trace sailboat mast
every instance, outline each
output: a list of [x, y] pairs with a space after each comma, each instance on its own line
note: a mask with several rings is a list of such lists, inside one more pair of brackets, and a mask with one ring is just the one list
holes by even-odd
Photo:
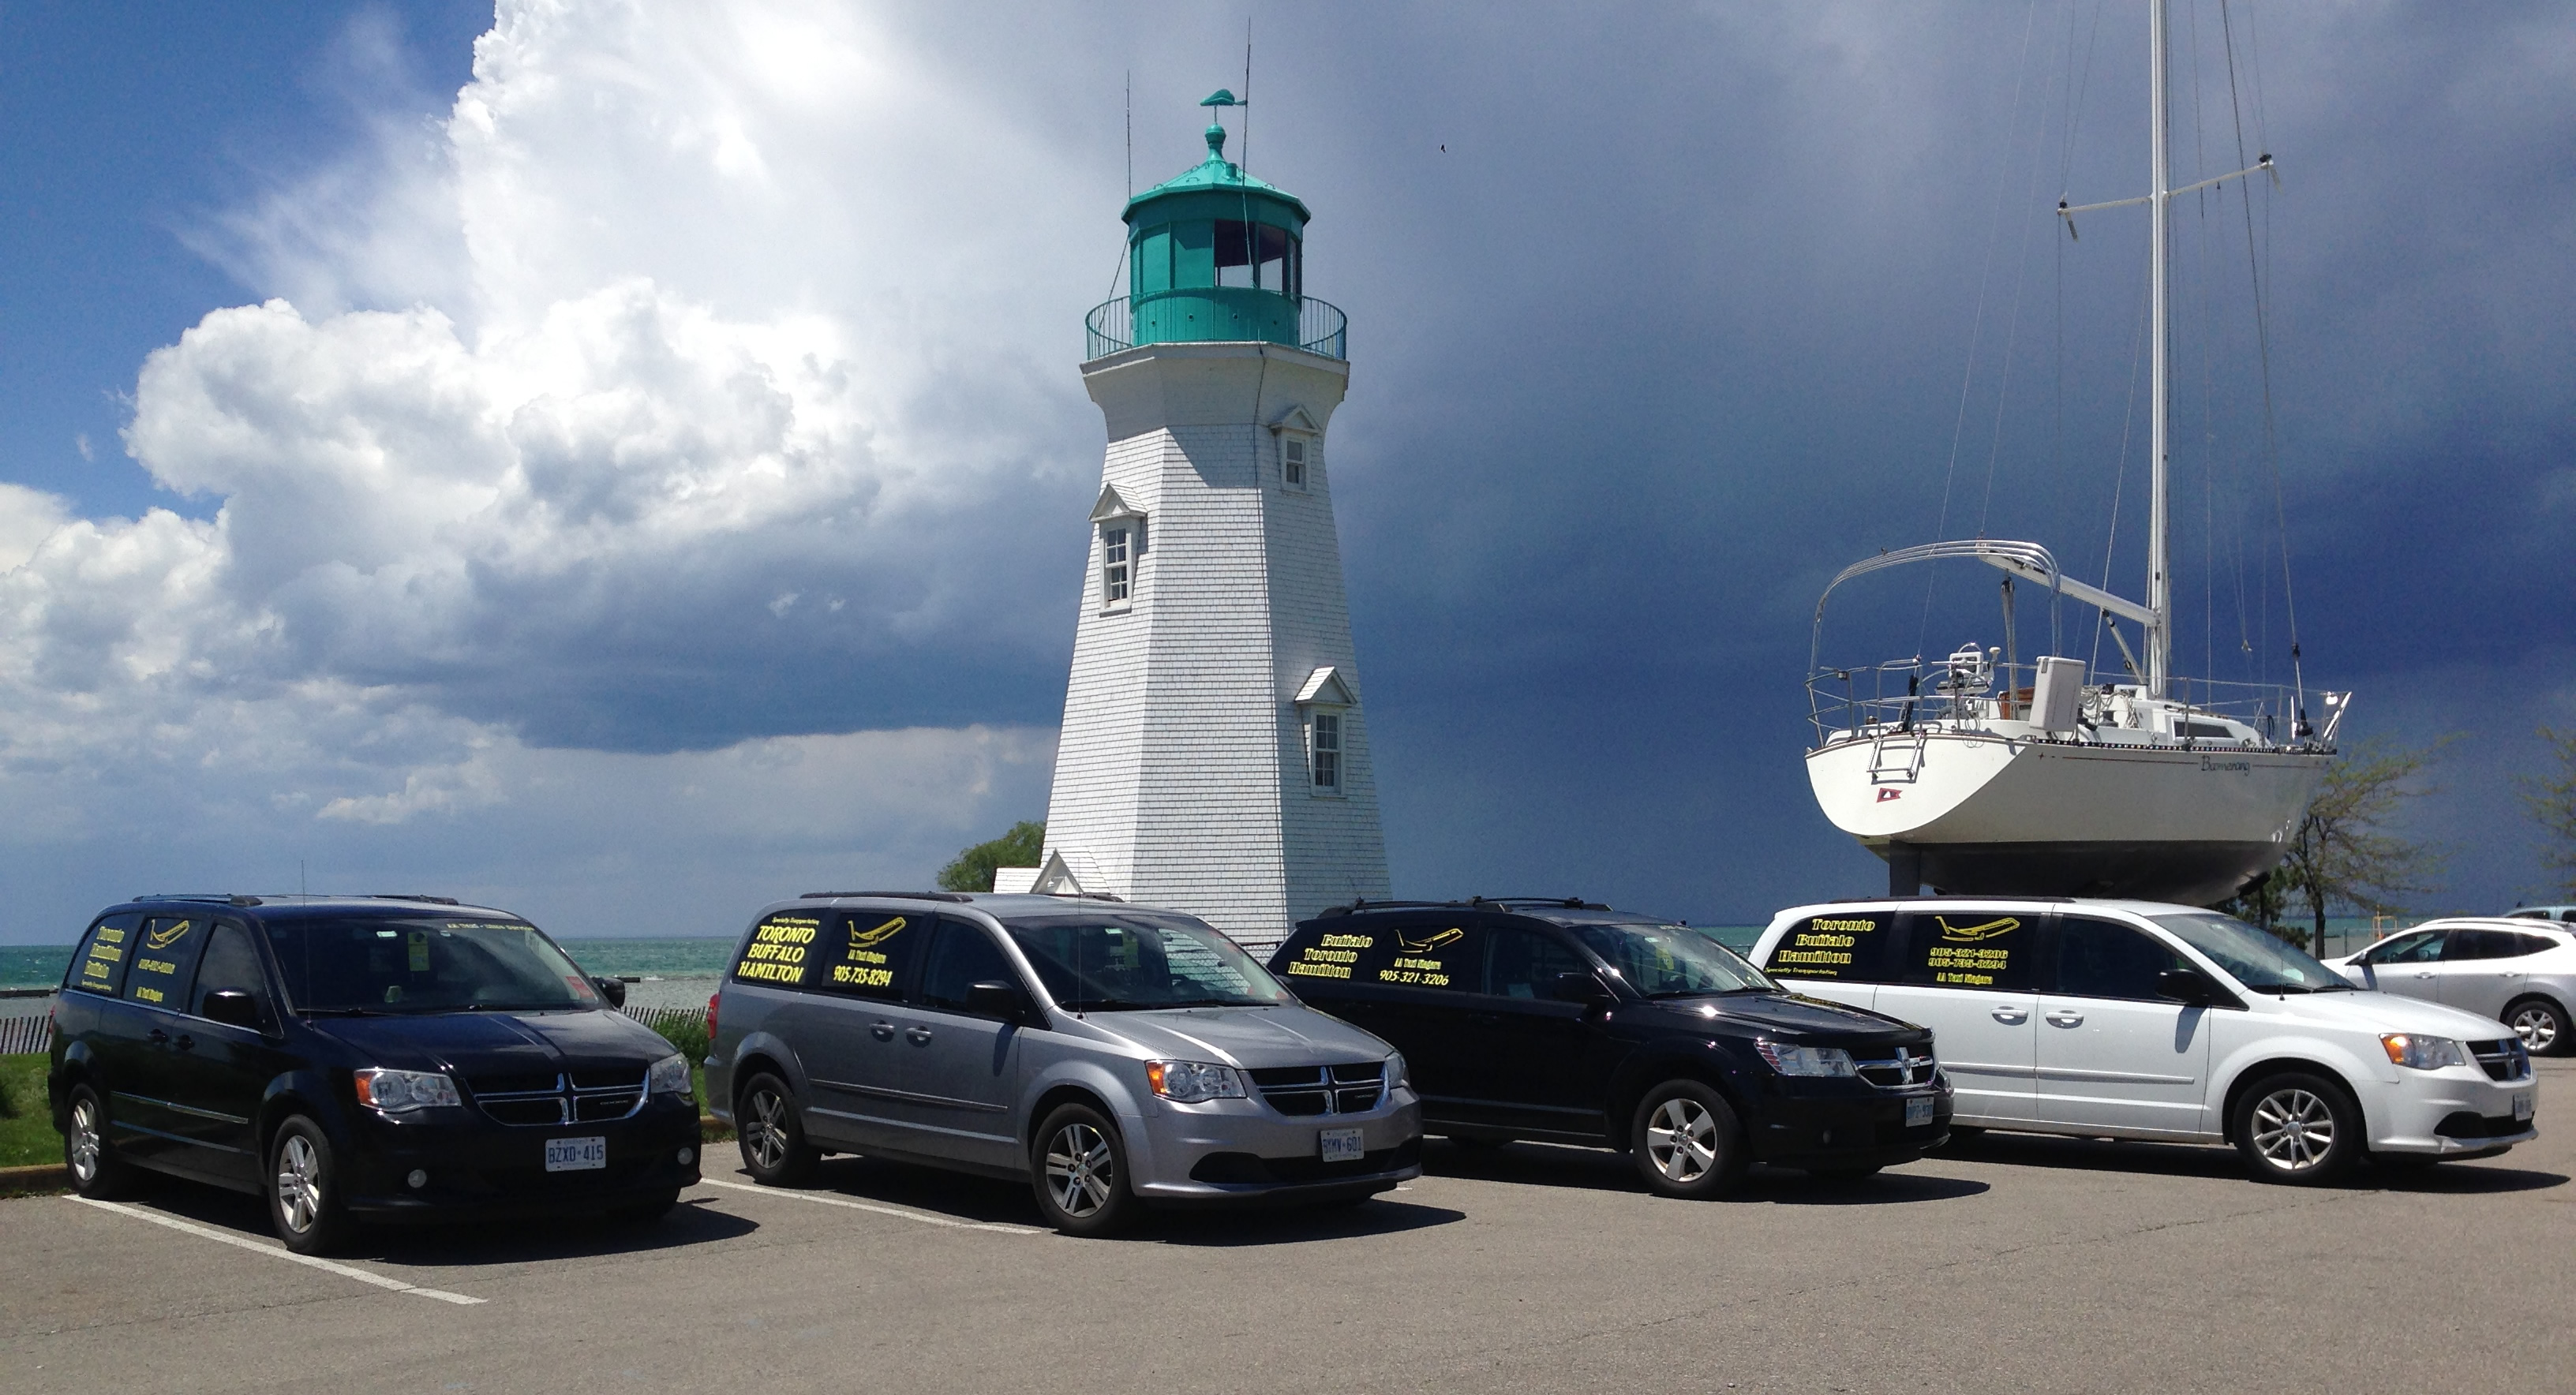
[[2169, 463], [2168, 395], [2168, 211], [2170, 179], [2167, 133], [2167, 41], [2166, 0], [2150, 0], [2151, 54], [2151, 191], [2149, 200], [2151, 231], [2152, 367], [2150, 511], [2146, 605], [2153, 618], [2146, 627], [2144, 683], [2151, 698], [2165, 698], [2170, 674], [2172, 606], [2169, 561], [2168, 467]]

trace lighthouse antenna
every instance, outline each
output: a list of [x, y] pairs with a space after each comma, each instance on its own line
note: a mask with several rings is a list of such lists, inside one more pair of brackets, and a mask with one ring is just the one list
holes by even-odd
[[1252, 43], [1253, 21], [1251, 16], [1247, 13], [1246, 30], [1245, 63], [1241, 104], [1244, 108], [1241, 131], [1241, 142], [1238, 160], [1240, 166], [1248, 175], [1249, 171], [1248, 153], [1249, 147], [1249, 103], [1252, 69]]

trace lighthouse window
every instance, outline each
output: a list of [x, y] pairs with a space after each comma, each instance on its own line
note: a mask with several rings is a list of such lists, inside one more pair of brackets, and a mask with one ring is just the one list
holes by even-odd
[[1318, 792], [1338, 793], [1340, 789], [1341, 757], [1340, 718], [1337, 713], [1315, 712], [1310, 719], [1312, 770], [1312, 782]]
[[1291, 436], [1282, 439], [1282, 480], [1285, 485], [1294, 489], [1302, 489], [1306, 487], [1307, 444], [1303, 439]]
[[1131, 528], [1123, 525], [1103, 529], [1103, 604], [1114, 605], [1127, 603], [1131, 590]]
[[1257, 288], [1294, 296], [1295, 241], [1285, 229], [1263, 223], [1219, 219], [1214, 226], [1215, 285]]

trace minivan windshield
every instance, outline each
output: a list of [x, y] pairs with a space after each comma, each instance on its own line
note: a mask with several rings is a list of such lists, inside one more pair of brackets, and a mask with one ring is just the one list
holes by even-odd
[[1181, 918], [1149, 917], [1130, 912], [1010, 921], [1005, 928], [1034, 968], [1049, 996], [1064, 1010], [1079, 1012], [1218, 1006], [1271, 1006], [1295, 1000], [1260, 964], [1214, 929]]
[[2276, 936], [2235, 918], [2212, 912], [2155, 915], [2149, 918], [2219, 965], [2251, 991], [2279, 994], [2353, 991], [2351, 985], [2332, 969]]
[[1571, 927], [1579, 939], [1647, 999], [1751, 991], [1775, 991], [1777, 985], [1753, 965], [1710, 937], [1682, 925], [1658, 923], [1579, 924]]
[[600, 1008], [601, 997], [574, 963], [531, 925], [519, 922], [465, 918], [280, 919], [266, 926], [298, 1011], [346, 1014], [412, 1014], [458, 1011], [515, 1011]]

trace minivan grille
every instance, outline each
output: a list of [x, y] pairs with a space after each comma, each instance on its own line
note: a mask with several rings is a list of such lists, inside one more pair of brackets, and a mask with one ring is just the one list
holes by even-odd
[[1248, 1072], [1264, 1099], [1281, 1114], [1297, 1116], [1363, 1112], [1375, 1108], [1383, 1094], [1384, 1061], [1324, 1066], [1257, 1068]]
[[1895, 1090], [1919, 1087], [1930, 1084], [1937, 1078], [1937, 1065], [1931, 1052], [1901, 1047], [1884, 1056], [1855, 1056], [1854, 1063], [1859, 1077], [1877, 1088]]
[[649, 1084], [649, 1071], [638, 1073], [585, 1071], [567, 1075], [477, 1078], [469, 1082], [477, 1104], [494, 1120], [512, 1126], [547, 1126], [614, 1121], [630, 1117], [642, 1108]]
[[2530, 1078], [2532, 1070], [2528, 1050], [2524, 1042], [2518, 1038], [2468, 1042], [2467, 1046], [2478, 1063], [2492, 1079], [2502, 1082], [2518, 1081]]

